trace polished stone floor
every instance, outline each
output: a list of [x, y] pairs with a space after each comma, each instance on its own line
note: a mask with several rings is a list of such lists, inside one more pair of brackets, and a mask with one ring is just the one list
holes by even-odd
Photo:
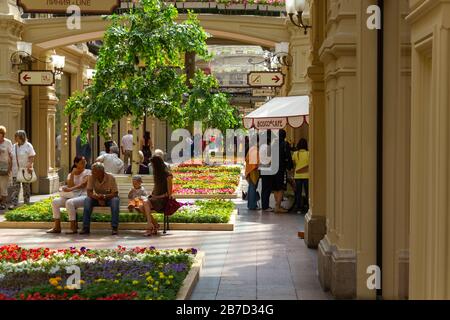
[[244, 201], [236, 201], [239, 211], [234, 232], [174, 231], [169, 231], [168, 235], [149, 238], [143, 237], [140, 232], [121, 232], [119, 236], [111, 236], [109, 231], [95, 231], [89, 236], [46, 235], [43, 230], [22, 230], [0, 229], [0, 244], [15, 243], [27, 247], [46, 246], [54, 248], [65, 248], [71, 246], [95, 248], [113, 248], [119, 245], [128, 247], [153, 245], [158, 248], [194, 247], [205, 252], [206, 256], [200, 279], [191, 298], [198, 300], [226, 300], [230, 299], [245, 300], [278, 300], [331, 299], [330, 294], [322, 292], [317, 275], [317, 251], [308, 249], [302, 240], [297, 237], [297, 232], [303, 230], [304, 216], [299, 214], [285, 214], [263, 213], [259, 211], [251, 212], [246, 210]]

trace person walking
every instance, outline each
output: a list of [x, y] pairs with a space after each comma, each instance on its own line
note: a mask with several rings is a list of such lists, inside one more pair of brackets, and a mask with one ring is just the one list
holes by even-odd
[[57, 234], [61, 233], [61, 213], [60, 209], [64, 207], [66, 208], [69, 218], [71, 232], [66, 232], [66, 234], [76, 234], [78, 229], [77, 216], [76, 209], [83, 206], [87, 194], [86, 191], [88, 177], [91, 175], [91, 170], [86, 169], [86, 158], [78, 156], [74, 158], [74, 159], [71, 171], [67, 178], [65, 186], [61, 188], [60, 197], [53, 200], [52, 203], [52, 208], [54, 223], [54, 227], [46, 232], [52, 234]]
[[[309, 209], [309, 157], [308, 144], [305, 138], [300, 140], [297, 146], [298, 151], [294, 152], [293, 156], [293, 160], [295, 167], [295, 174], [294, 176], [296, 188], [295, 195], [295, 202], [297, 206], [297, 213], [306, 213]], [[305, 199], [303, 196], [303, 190], [305, 193]]]
[[120, 199], [118, 195], [118, 188], [114, 176], [106, 172], [103, 164], [96, 162], [92, 167], [92, 175], [88, 177], [87, 184], [87, 196], [84, 202], [83, 223], [83, 227], [80, 234], [90, 234], [90, 225], [93, 208], [97, 206], [104, 207], [111, 207], [111, 217], [112, 235], [118, 235], [120, 204]]
[[132, 164], [133, 156], [132, 158], [133, 146], [133, 139], [132, 130], [128, 130], [127, 134], [123, 136], [121, 146], [121, 150], [122, 154], [124, 157], [124, 165], [127, 167]]
[[12, 152], [13, 146], [11, 141], [5, 137], [6, 135], [6, 129], [4, 126], [0, 126], [0, 210], [6, 210], [6, 203], [8, 196], [8, 186], [12, 169]]
[[15, 143], [12, 152], [12, 186], [10, 190], [10, 203], [9, 210], [13, 210], [18, 204], [19, 197], [21, 186], [23, 190], [24, 205], [30, 205], [31, 189], [31, 183], [19, 182], [17, 179], [20, 170], [25, 170], [27, 174], [33, 174], [33, 165], [36, 154], [33, 145], [27, 141], [27, 136], [25, 130], [18, 130], [15, 134]]
[[96, 159], [96, 162], [99, 162], [104, 164], [105, 171], [112, 174], [118, 174], [123, 173], [124, 164], [123, 162], [119, 157], [119, 148], [116, 146], [111, 146], [110, 151], [110, 153], [104, 154], [100, 156]]

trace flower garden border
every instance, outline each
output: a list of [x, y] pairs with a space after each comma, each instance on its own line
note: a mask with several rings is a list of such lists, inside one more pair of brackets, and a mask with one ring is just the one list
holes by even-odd
[[[228, 223], [170, 223], [170, 230], [200, 231], [234, 231], [235, 220], [238, 212], [236, 208], [231, 214], [230, 219]], [[53, 222], [35, 222], [13, 221], [0, 221], [0, 229], [49, 229], [53, 227]], [[146, 230], [146, 223], [135, 223], [119, 223], [119, 230]], [[96, 230], [109, 230], [111, 226], [109, 222], [91, 222], [91, 229]], [[63, 222], [61, 226], [65, 229], [69, 229], [69, 222]]]
[[189, 300], [191, 296], [193, 291], [199, 280], [201, 271], [205, 256], [205, 253], [201, 251], [198, 251], [193, 262], [190, 270], [188, 274], [184, 280], [182, 286], [177, 293], [176, 300]]

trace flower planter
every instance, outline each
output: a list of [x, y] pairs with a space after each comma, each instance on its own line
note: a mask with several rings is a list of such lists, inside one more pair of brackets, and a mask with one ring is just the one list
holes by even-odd
[[[0, 260], [0, 300], [176, 300], [188, 300], [197, 282], [204, 258], [204, 253], [198, 252], [195, 248], [172, 250], [158, 250], [153, 247], [146, 248], [138, 247], [129, 250], [120, 246], [116, 249], [98, 250], [91, 250], [83, 247], [79, 249], [73, 248], [57, 250], [47, 248], [25, 249], [15, 245], [0, 246]], [[78, 284], [73, 284], [70, 280], [71, 274], [66, 272], [66, 266], [77, 266], [80, 270], [81, 279], [77, 279]]]
[[246, 6], [246, 10], [249, 11], [253, 11], [258, 10], [258, 5], [256, 4], [247, 4]]

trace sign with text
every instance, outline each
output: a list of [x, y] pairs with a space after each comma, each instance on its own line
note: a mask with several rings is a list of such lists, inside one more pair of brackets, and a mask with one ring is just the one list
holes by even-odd
[[282, 87], [284, 84], [284, 74], [280, 72], [250, 72], [248, 75], [248, 85], [252, 87]]
[[67, 13], [68, 7], [73, 5], [78, 6], [83, 14], [112, 14], [120, 5], [120, 0], [17, 0], [17, 5], [23, 8], [24, 13]]
[[276, 95], [276, 91], [273, 89], [269, 89], [263, 88], [265, 89], [253, 89], [252, 91], [252, 95], [255, 97], [261, 97], [274, 96]]
[[46, 70], [44, 71], [23, 71], [19, 73], [19, 82], [21, 85], [30, 86], [50, 86], [54, 84], [55, 82], [55, 76], [54, 72]]

